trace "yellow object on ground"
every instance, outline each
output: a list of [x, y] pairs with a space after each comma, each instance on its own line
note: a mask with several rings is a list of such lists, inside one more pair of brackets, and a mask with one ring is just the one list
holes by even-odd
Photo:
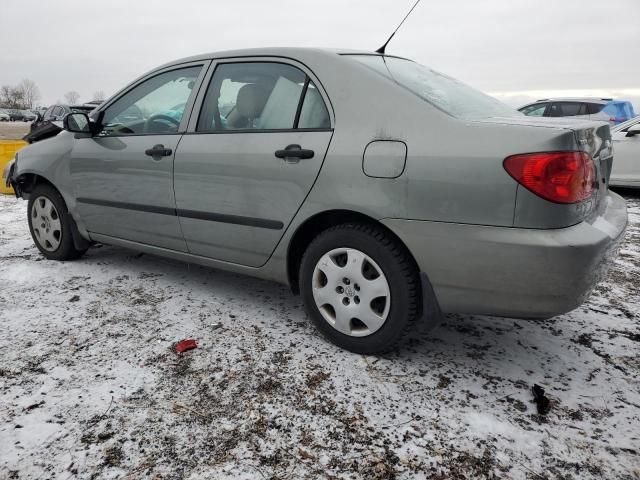
[[[28, 144], [27, 142], [20, 140], [0, 140], [0, 175], [4, 170], [5, 166], [13, 159], [16, 152]], [[13, 188], [9, 187], [6, 187], [5, 178], [2, 178], [0, 185], [0, 194], [14, 194]]]

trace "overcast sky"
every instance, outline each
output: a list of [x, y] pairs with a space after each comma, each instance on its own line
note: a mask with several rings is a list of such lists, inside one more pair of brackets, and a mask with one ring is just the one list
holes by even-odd
[[[199, 53], [237, 48], [271, 46], [311, 46], [374, 50], [380, 46], [411, 6], [414, 0], [325, 0], [321, 1], [265, 0], [115, 0], [99, 1], [77, 0], [0, 0], [0, 85], [15, 84], [25, 77], [34, 80], [40, 88], [43, 105], [60, 100], [68, 90], [77, 90], [84, 101], [90, 100], [94, 91], [104, 91], [108, 96], [147, 70], [171, 60]], [[608, 95], [631, 98], [640, 109], [640, 0], [423, 0], [388, 47], [386, 52], [408, 57], [450, 75], [513, 104], [523, 103], [530, 98], [551, 95]]]

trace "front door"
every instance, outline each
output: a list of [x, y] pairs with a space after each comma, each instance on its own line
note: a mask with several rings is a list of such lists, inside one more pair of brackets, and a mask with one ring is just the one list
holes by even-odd
[[79, 212], [88, 231], [108, 236], [186, 252], [186, 246], [176, 214], [173, 187], [173, 165], [176, 149], [188, 119], [183, 117], [202, 68], [201, 64], [162, 72], [144, 80], [106, 107], [102, 123], [102, 131], [93, 138], [77, 139], [71, 154], [71, 174]]
[[176, 155], [174, 178], [177, 210], [190, 253], [239, 264], [257, 267], [266, 262], [316, 180], [332, 136], [331, 119], [322, 94], [307, 72], [300, 67], [280, 60], [272, 62], [262, 60], [254, 62], [231, 62], [218, 64], [208, 84], [194, 129], [183, 136]]
[[[628, 136], [627, 130], [633, 125], [631, 125], [620, 131], [612, 132], [612, 136], [614, 152], [614, 157], [611, 175], [611, 180], [616, 184], [620, 184], [630, 186], [640, 186], [640, 134]], [[634, 125], [640, 125], [639, 122]]]

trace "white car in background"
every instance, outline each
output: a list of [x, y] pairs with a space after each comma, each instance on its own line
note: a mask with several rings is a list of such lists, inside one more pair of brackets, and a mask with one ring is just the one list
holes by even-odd
[[1, 109], [0, 110], [0, 121], [10, 121], [10, 117], [8, 113]]
[[614, 160], [609, 184], [613, 186], [632, 187], [640, 188], [640, 115], [628, 121], [620, 124], [612, 128], [611, 132], [614, 145]]

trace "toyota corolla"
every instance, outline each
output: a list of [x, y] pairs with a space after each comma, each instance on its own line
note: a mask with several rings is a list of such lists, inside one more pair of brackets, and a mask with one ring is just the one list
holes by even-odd
[[121, 246], [286, 283], [303, 298], [309, 315], [319, 330], [339, 346], [365, 354], [392, 349], [420, 320], [431, 321], [442, 311], [545, 319], [572, 310], [583, 302], [610, 262], [627, 223], [625, 202], [607, 188], [613, 159], [609, 127], [604, 121], [529, 118], [450, 78], [402, 57], [363, 52], [281, 48], [221, 52], [179, 60], [143, 75], [92, 112], [68, 114], [61, 134], [22, 149], [6, 173], [18, 196], [28, 200], [28, 222], [35, 244], [48, 260], [78, 259], [95, 242]]

